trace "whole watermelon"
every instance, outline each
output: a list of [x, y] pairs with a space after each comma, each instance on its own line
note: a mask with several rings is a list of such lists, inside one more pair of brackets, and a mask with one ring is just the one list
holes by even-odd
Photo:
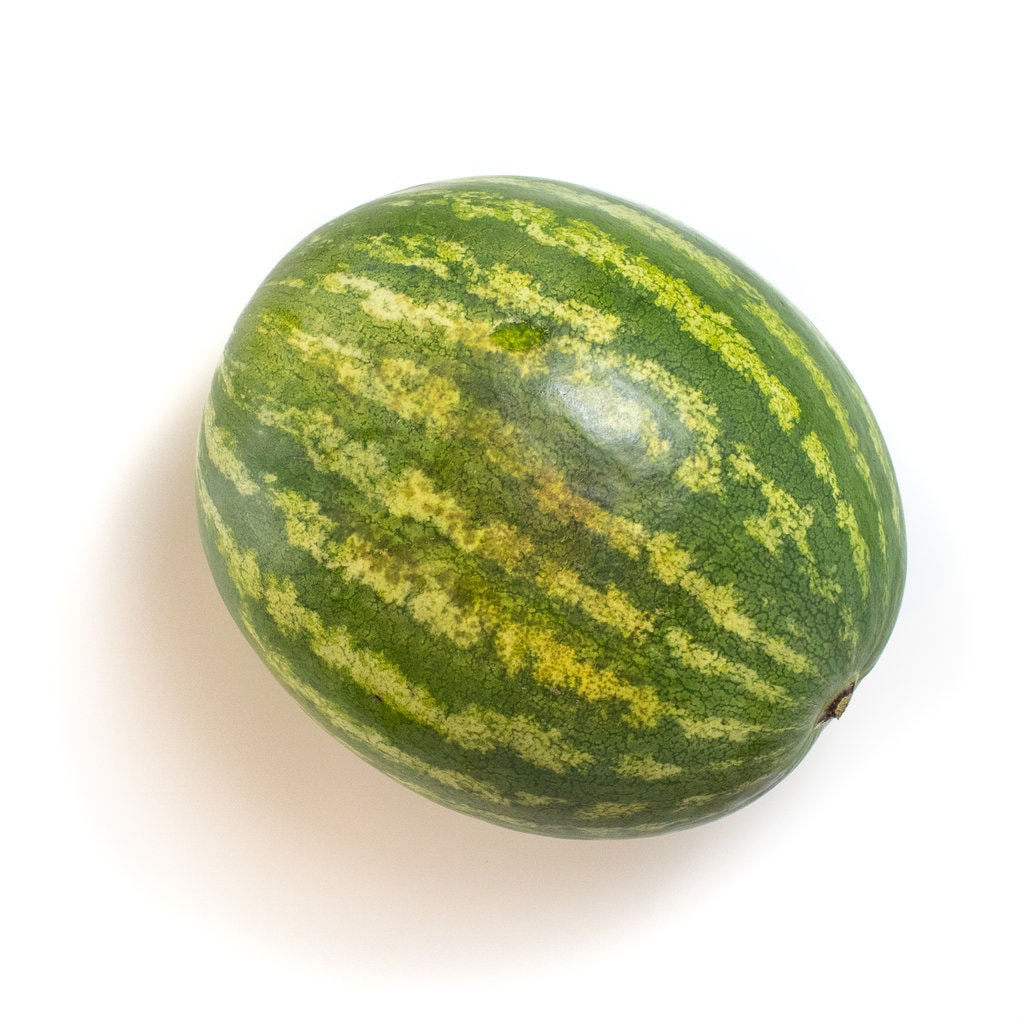
[[874, 418], [850, 374], [812, 326], [767, 283], [706, 239], [663, 215], [604, 194], [554, 181], [511, 177], [457, 180], [413, 188], [361, 206], [308, 236], [276, 266], [241, 315], [214, 379], [199, 440], [197, 489], [202, 539], [217, 585], [230, 611], [269, 668], [310, 714], [357, 753], [399, 781], [442, 804], [511, 828], [564, 837], [620, 837], [655, 834], [715, 819], [764, 794], [796, 765], [877, 659], [894, 625], [906, 573], [903, 517], [892, 465]]

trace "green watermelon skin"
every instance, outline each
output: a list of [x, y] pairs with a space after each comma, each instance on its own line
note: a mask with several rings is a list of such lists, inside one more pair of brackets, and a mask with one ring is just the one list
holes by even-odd
[[513, 177], [468, 179], [421, 186], [363, 205], [311, 234], [277, 265], [241, 314], [214, 378], [199, 437], [196, 484], [202, 540], [217, 586], [233, 617], [278, 680], [331, 733], [393, 778], [448, 807], [518, 830], [576, 839], [652, 835], [712, 820], [747, 804], [791, 772], [879, 656], [894, 626], [905, 577], [904, 523], [893, 468], [876, 421], [847, 369], [806, 319], [764, 281], [706, 238], [651, 210], [563, 182]]

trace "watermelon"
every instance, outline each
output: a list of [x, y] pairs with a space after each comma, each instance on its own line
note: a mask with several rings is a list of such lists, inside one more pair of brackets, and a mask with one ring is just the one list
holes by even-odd
[[848, 371], [810, 323], [771, 286], [709, 240], [659, 213], [605, 194], [557, 181], [494, 176], [419, 186], [363, 205], [309, 235], [274, 268], [240, 316], [213, 380], [199, 437], [196, 484], [202, 541], [216, 584], [234, 619], [272, 673], [316, 720], [362, 757], [408, 787], [448, 807], [512, 829], [571, 838], [647, 836], [710, 821], [751, 802], [792, 771], [878, 658], [894, 626], [906, 574], [903, 514], [891, 461], [873, 415]]

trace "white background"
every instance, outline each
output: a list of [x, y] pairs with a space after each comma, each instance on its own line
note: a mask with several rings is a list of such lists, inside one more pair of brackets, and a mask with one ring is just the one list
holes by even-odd
[[[600, 1021], [1024, 1021], [1021, 969], [1021, 566], [1022, 116], [1023, 80], [1010, 3], [816, 2], [593, 5], [542, 3], [124, 3], [19, 3], [0, 25], [3, 453], [3, 681], [0, 1014], [7, 1021], [257, 1021], [298, 1020]], [[376, 774], [315, 726], [262, 668], [220, 605], [198, 547], [191, 494], [191, 453], [206, 388], [236, 315], [276, 260], [310, 230], [359, 203], [418, 182], [485, 173], [535, 174], [585, 184], [659, 208], [714, 238], [770, 279], [816, 323], [857, 376], [884, 428], [904, 491], [911, 548], [906, 604], [889, 648], [849, 709], [790, 779], [755, 805], [719, 823], [655, 840], [575, 843], [514, 834], [437, 808]]]

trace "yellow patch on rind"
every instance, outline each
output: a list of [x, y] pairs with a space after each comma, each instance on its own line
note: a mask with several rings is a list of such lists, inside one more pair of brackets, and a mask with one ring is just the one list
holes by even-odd
[[[504, 746], [532, 764], [560, 773], [591, 763], [594, 757], [564, 740], [559, 730], [545, 727], [524, 715], [507, 716], [491, 708], [473, 705], [452, 713], [425, 689], [413, 684], [381, 654], [355, 646], [350, 634], [342, 627], [326, 627], [316, 612], [301, 603], [295, 581], [259, 571], [255, 553], [241, 548], [215, 508], [203, 483], [198, 486], [201, 508], [216, 533], [218, 548], [243, 599], [261, 602], [281, 632], [288, 637], [305, 639], [313, 652], [328, 665], [344, 672], [360, 687], [396, 711], [438, 732], [442, 737], [466, 749], [485, 752]], [[332, 724], [343, 723], [349, 733], [354, 725], [347, 719], [339, 719], [338, 711], [311, 687], [299, 681], [284, 658], [272, 650], [250, 625], [246, 632], [257, 642], [267, 661], [282, 677], [325, 713]]]
[[628, 718], [637, 725], [652, 726], [664, 717], [668, 710], [652, 687], [635, 685], [621, 679], [611, 670], [601, 669], [578, 657], [573, 647], [558, 638], [551, 629], [534, 627], [518, 622], [497, 622], [494, 627], [496, 652], [508, 671], [514, 675], [526, 668], [538, 683], [559, 690], [568, 690], [590, 701], [618, 700], [622, 702]]
[[602, 590], [583, 583], [577, 572], [547, 560], [543, 560], [535, 581], [542, 590], [565, 603], [579, 607], [594, 620], [615, 629], [630, 638], [640, 638], [652, 630], [655, 617], [636, 608], [622, 592], [613, 584]]

